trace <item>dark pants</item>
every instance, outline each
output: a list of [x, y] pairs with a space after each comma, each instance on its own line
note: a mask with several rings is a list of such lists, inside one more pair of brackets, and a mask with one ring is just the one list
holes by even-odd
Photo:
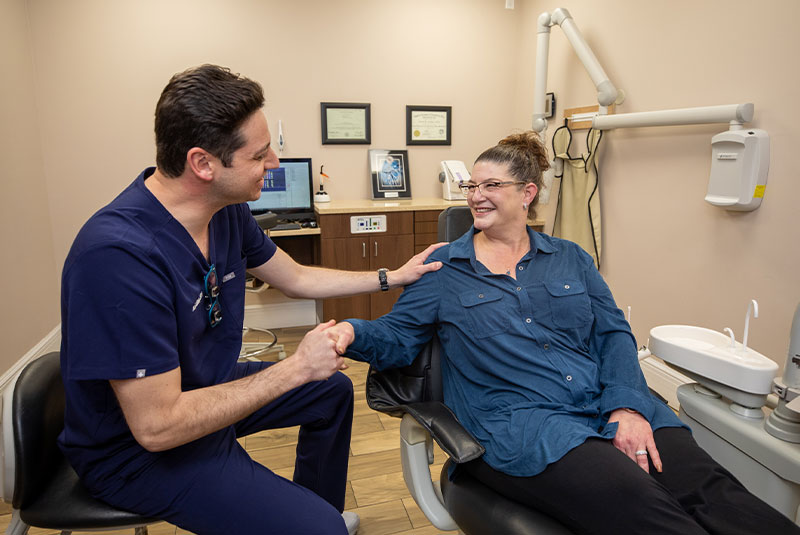
[[649, 475], [608, 441], [593, 438], [568, 453], [541, 473], [531, 477], [513, 477], [495, 470], [480, 459], [463, 465], [472, 475], [502, 495], [527, 504], [557, 519], [576, 534], [646, 534], [707, 535], [800, 534], [800, 528], [784, 516], [750, 493], [729, 473], [696, 444], [689, 431], [682, 428], [664, 428], [656, 431], [654, 437], [663, 465], [663, 473], [657, 473], [651, 462]]
[[[117, 507], [164, 520], [199, 535], [234, 534], [347, 534], [341, 514], [344, 504], [353, 410], [353, 388], [349, 378], [338, 372], [327, 380], [310, 383], [291, 391], [229, 428], [164, 453], [157, 462], [131, 477], [119, 493], [101, 498]], [[300, 425], [293, 483], [252, 460], [236, 439], [262, 430], [288, 427]], [[247, 363], [238, 365], [235, 379], [258, 371], [271, 363]]]

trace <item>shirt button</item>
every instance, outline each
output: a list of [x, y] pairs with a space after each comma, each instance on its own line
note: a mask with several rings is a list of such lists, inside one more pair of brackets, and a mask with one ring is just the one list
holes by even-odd
[[480, 298], [484, 298], [484, 294], [479, 294], [478, 297]]
[[525, 321], [526, 323], [530, 324], [532, 320], [530, 319], [532, 318], [526, 318]]
[[543, 345], [543, 349], [548, 350], [550, 347], [551, 346], [547, 343], [546, 343], [544, 344]]
[[570, 285], [566, 284], [565, 283], [564, 288], [568, 290], [569, 288], [570, 290]]
[[517, 292], [521, 291], [521, 287], [516, 287], [516, 291], [519, 291]]
[[572, 381], [572, 377], [571, 375], [567, 375], [566, 378], [567, 381]]
[[523, 266], [519, 266], [518, 269], [520, 271], [521, 271], [525, 268]]

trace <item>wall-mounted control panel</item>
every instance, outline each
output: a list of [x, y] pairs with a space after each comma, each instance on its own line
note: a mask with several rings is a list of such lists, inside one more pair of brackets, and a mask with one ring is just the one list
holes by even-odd
[[360, 233], [387, 232], [387, 221], [385, 215], [359, 215], [350, 217], [350, 230], [352, 234]]

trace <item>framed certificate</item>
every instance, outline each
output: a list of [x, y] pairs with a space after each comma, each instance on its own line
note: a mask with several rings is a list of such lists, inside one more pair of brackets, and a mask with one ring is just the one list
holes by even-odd
[[406, 110], [406, 145], [451, 145], [451, 106], [415, 106], [407, 105]]
[[321, 102], [321, 111], [322, 144], [371, 144], [371, 137], [370, 103], [345, 103]]
[[408, 151], [402, 150], [369, 149], [368, 153], [373, 195], [373, 199], [410, 198], [411, 194], [408, 161]]

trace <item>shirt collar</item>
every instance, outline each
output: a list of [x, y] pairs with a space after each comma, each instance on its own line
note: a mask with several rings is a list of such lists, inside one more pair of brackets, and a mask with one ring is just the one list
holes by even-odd
[[[473, 238], [476, 232], [474, 225], [467, 232], [451, 244], [449, 248], [449, 259], [452, 260], [457, 258], [468, 259], [475, 258]], [[537, 252], [547, 253], [548, 254], [553, 253], [557, 250], [550, 241], [549, 237], [534, 230], [528, 225], [527, 230], [530, 242], [531, 250], [528, 254], [532, 256]]]

